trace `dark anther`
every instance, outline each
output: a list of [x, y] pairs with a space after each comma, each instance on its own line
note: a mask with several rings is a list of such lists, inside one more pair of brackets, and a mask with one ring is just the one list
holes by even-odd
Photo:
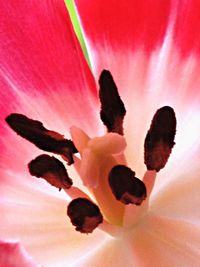
[[70, 179], [66, 170], [62, 162], [55, 158], [55, 157], [43, 154], [39, 156], [33, 160], [28, 164], [29, 171], [32, 176], [41, 177], [45, 179], [46, 181], [60, 190], [62, 189], [66, 189], [70, 188], [72, 184], [72, 180]]
[[109, 174], [109, 183], [112, 191], [116, 199], [120, 201], [125, 204], [129, 204], [131, 203], [139, 206], [146, 197], [146, 188], [144, 183], [139, 179], [135, 177], [135, 172], [134, 172], [129, 168], [123, 165], [117, 165], [112, 168], [112, 169]]
[[71, 222], [76, 228], [76, 230], [82, 233], [91, 233], [99, 224], [103, 222], [103, 217], [97, 205], [96, 205], [89, 200], [85, 198], [77, 198], [72, 201], [68, 206], [67, 210], [67, 214], [70, 218]]
[[123, 135], [123, 120], [126, 113], [126, 110], [124, 105], [118, 93], [118, 90], [116, 86], [112, 76], [110, 72], [106, 70], [103, 70], [100, 76], [99, 81], [100, 89], [99, 94], [101, 105], [100, 117], [104, 124], [107, 128], [108, 132], [115, 132], [119, 134]]
[[153, 118], [150, 128], [146, 136], [144, 146], [145, 151], [144, 152], [144, 161], [146, 165], [148, 170], [156, 170], [157, 172], [165, 166], [170, 155], [173, 147], [175, 143], [174, 141], [176, 130], [176, 119], [174, 110], [170, 106], [165, 106], [159, 109], [158, 109], [156, 113]]
[[19, 114], [13, 113], [6, 118], [6, 121], [13, 130], [19, 135], [27, 140], [31, 142], [39, 148], [45, 151], [52, 152], [63, 156], [65, 160], [69, 163], [67, 164], [69, 165], [73, 163], [73, 153], [75, 153], [78, 151], [71, 140], [64, 139], [63, 135], [53, 131], [51, 131], [45, 128], [41, 122], [27, 118], [26, 116]]

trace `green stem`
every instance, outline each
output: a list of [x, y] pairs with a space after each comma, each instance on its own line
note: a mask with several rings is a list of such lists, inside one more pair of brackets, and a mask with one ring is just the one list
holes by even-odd
[[89, 67], [91, 67], [89, 56], [86, 45], [83, 34], [79, 20], [76, 8], [73, 0], [65, 0], [65, 3], [69, 12], [70, 17], [76, 34], [81, 46], [83, 52], [88, 63]]

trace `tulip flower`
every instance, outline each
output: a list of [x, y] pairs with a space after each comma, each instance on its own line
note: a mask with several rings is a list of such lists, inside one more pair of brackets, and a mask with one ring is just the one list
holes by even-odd
[[200, 169], [198, 160], [200, 151], [199, 143], [200, 129], [199, 119], [200, 113], [199, 102], [200, 98], [199, 61], [200, 42], [199, 27], [200, 10], [198, 1], [107, 1], [75, 1], [91, 67], [89, 67], [74, 31], [65, 3], [57, 0], [31, 1], [9, 1], [1, 1], [0, 14], [1, 18], [0, 45], [1, 67], [0, 71], [1, 97], [1, 119], [0, 142], [1, 150], [0, 173], [0, 212], [1, 216], [0, 233], [0, 266], [53, 266], [95, 266], [99, 267], [144, 266], [188, 266], [195, 267], [200, 265], [200, 228], [199, 201]]

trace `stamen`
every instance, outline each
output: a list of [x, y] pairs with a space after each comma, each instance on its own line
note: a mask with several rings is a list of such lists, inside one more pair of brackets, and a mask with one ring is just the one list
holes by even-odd
[[174, 141], [176, 130], [176, 119], [174, 110], [168, 106], [164, 106], [158, 110], [154, 116], [149, 130], [146, 135], [144, 147], [145, 148], [144, 157], [144, 161], [146, 165], [148, 170], [156, 170], [157, 172], [165, 166], [170, 155], [173, 147], [175, 143]]
[[106, 127], [107, 127], [108, 132], [115, 132], [119, 134], [123, 135], [123, 120], [126, 113], [126, 110], [124, 105], [118, 93], [118, 90], [112, 76], [110, 72], [106, 70], [103, 70], [100, 76], [99, 81], [100, 88], [99, 95], [101, 103], [101, 108], [100, 115], [101, 119]]
[[67, 209], [67, 214], [70, 218], [71, 222], [75, 227], [76, 225], [76, 230], [82, 233], [91, 233], [99, 224], [103, 222], [103, 217], [97, 205], [96, 205], [89, 200], [84, 198], [78, 198], [70, 202], [70, 203]]
[[41, 177], [43, 178], [49, 183], [53, 186], [58, 187], [60, 191], [63, 187], [63, 189], [67, 189], [71, 187], [72, 183], [72, 181], [69, 177], [65, 168], [62, 162], [55, 158], [45, 154], [39, 156], [28, 164], [29, 171], [32, 176], [35, 176], [39, 178]]
[[113, 167], [109, 175], [109, 183], [112, 191], [116, 199], [121, 201], [121, 202], [125, 204], [129, 204], [131, 203], [139, 206], [146, 197], [146, 188], [143, 182], [139, 179], [135, 177], [135, 172], [134, 172], [129, 168], [123, 165], [118, 165], [114, 167]]
[[13, 130], [19, 135], [32, 143], [42, 150], [55, 153], [63, 156], [63, 157], [68, 163], [68, 165], [74, 163], [73, 158], [73, 153], [74, 153], [78, 152], [72, 141], [70, 140], [65, 139], [62, 135], [56, 132], [46, 129], [40, 121], [30, 119], [24, 115], [13, 113], [6, 118], [6, 121]]

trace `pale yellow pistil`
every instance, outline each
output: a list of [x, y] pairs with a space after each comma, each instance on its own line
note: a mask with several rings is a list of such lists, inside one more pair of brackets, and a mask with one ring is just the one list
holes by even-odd
[[[103, 223], [99, 225], [99, 228], [113, 235], [119, 235], [123, 230], [123, 229], [132, 227], [142, 219], [148, 210], [148, 204], [151, 191], [152, 191], [156, 175], [156, 171], [147, 171], [143, 178], [143, 182], [145, 183], [147, 191], [147, 197], [140, 206], [132, 205], [133, 204], [126, 205], [117, 200], [114, 196], [109, 185], [108, 178], [110, 172], [113, 167], [120, 164], [126, 165], [126, 160], [124, 155], [124, 151], [126, 147], [126, 142], [124, 137], [116, 133], [108, 133], [100, 137], [91, 138], [83, 131], [80, 128], [72, 127], [71, 132], [72, 139], [76, 147], [80, 154], [80, 158], [75, 157], [75, 163], [74, 165], [85, 187], [87, 188], [94, 198], [97, 205], [101, 211], [104, 219]], [[65, 192], [73, 198], [82, 197], [90, 199], [90, 197], [79, 189], [73, 186]]]

